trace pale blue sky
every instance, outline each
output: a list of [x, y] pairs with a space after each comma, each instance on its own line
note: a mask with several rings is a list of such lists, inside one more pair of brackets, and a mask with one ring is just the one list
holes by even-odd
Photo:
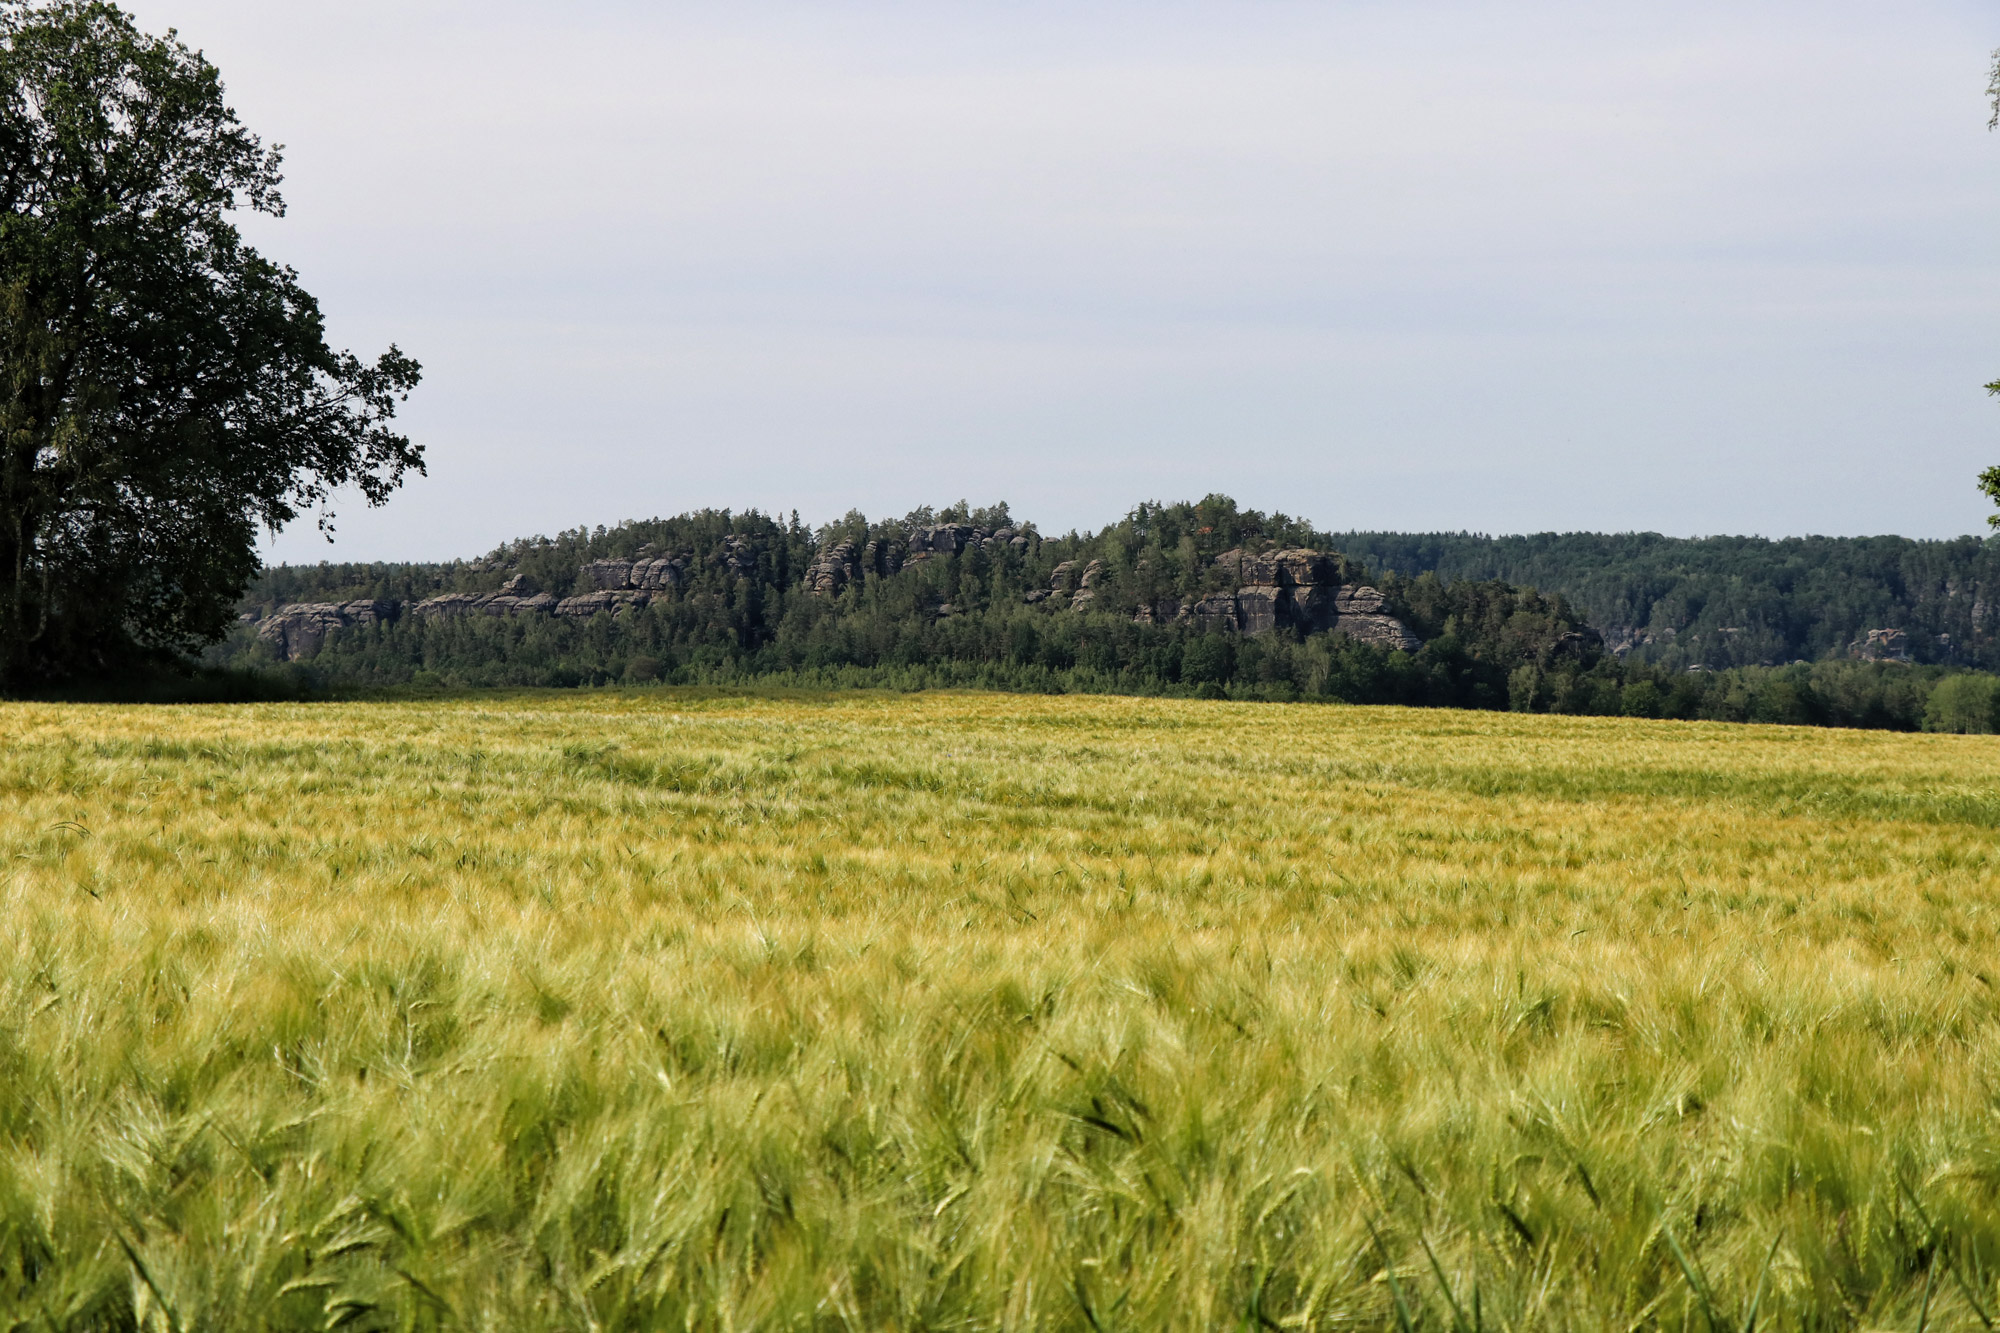
[[287, 148], [291, 217], [252, 232], [324, 301], [337, 339], [367, 353], [394, 338], [428, 368], [406, 423], [432, 468], [381, 512], [347, 503], [330, 549], [302, 525], [277, 541], [273, 559], [474, 555], [510, 537], [711, 505], [800, 511], [807, 520], [1002, 497], [1047, 529], [1107, 523], [1135, 501], [1223, 492], [1330, 527], [1953, 535], [1984, 526], [1971, 475], [2000, 456], [2000, 405], [1979, 387], [2000, 374], [2000, 136], [1984, 130], [1986, 52], [2000, 42], [1998, 3], [1329, 3], [533, 4], [358, 0], [138, 0], [137, 15], [209, 52], [247, 124]]

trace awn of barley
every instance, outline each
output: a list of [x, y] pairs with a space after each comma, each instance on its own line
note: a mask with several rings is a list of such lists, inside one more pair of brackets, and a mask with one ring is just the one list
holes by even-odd
[[663, 690], [226, 708], [0, 705], [0, 1327], [657, 1329], [1671, 1328], [1977, 1326], [2000, 1313], [2000, 739], [1385, 709], [951, 694], [772, 698]]

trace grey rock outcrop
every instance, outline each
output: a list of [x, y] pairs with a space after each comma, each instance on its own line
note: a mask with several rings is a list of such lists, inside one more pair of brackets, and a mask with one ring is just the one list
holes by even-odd
[[1186, 613], [1197, 627], [1206, 632], [1228, 631], [1232, 633], [1241, 629], [1236, 596], [1233, 592], [1206, 596], [1195, 601]]
[[972, 526], [954, 523], [911, 529], [908, 534], [906, 563], [919, 563], [938, 556], [959, 555], [978, 534]]
[[687, 560], [683, 557], [644, 557], [632, 560], [602, 559], [583, 566], [579, 573], [579, 591], [611, 591], [632, 590], [652, 592], [677, 589], [685, 584]]
[[[1071, 611], [1085, 611], [1093, 606], [1099, 590], [1098, 586], [1107, 569], [1102, 560], [1092, 559], [1084, 565], [1077, 579], [1077, 590], [1071, 595], [1070, 606]], [[1074, 562], [1063, 562], [1073, 567]]]
[[1278, 586], [1260, 584], [1241, 587], [1236, 590], [1237, 626], [1241, 633], [1252, 635], [1269, 632], [1279, 627], [1284, 611], [1289, 609], [1288, 589]]
[[1386, 597], [1378, 588], [1339, 584], [1341, 565], [1335, 557], [1302, 547], [1261, 552], [1231, 550], [1213, 562], [1237, 584], [1232, 591], [1214, 592], [1185, 605], [1171, 597], [1140, 608], [1135, 620], [1159, 625], [1185, 619], [1207, 632], [1233, 632], [1256, 636], [1283, 627], [1309, 633], [1331, 630], [1356, 640], [1388, 648], [1414, 651], [1423, 641], [1386, 609]]
[[1850, 656], [1866, 661], [1909, 663], [1912, 659], [1909, 636], [1904, 630], [1895, 628], [1868, 630], [1864, 636], [1849, 645]]
[[497, 616], [551, 612], [559, 605], [554, 595], [542, 591], [526, 575], [514, 575], [498, 591], [489, 594], [461, 593], [442, 594], [418, 603], [412, 610], [413, 614], [424, 619], [446, 618], [467, 615], [490, 615]]
[[475, 613], [485, 599], [484, 595], [471, 593], [447, 593], [428, 598], [416, 604], [412, 611], [414, 615], [425, 619], [450, 617]]
[[624, 589], [600, 589], [561, 599], [553, 608], [555, 614], [570, 618], [586, 619], [601, 612], [615, 613], [626, 610], [645, 607], [653, 600], [654, 594], [646, 590]]
[[872, 572], [880, 576], [888, 576], [899, 572], [904, 562], [906, 548], [901, 543], [873, 538], [865, 544], [860, 553], [860, 563], [864, 572]]
[[[653, 600], [669, 596], [686, 585], [691, 557], [685, 555], [663, 556], [645, 553], [634, 559], [610, 558], [590, 562], [580, 568], [575, 593], [542, 609], [567, 618], [586, 619], [601, 612], [616, 613], [649, 605]], [[725, 547], [721, 563], [734, 570], [744, 557], [748, 545], [734, 536]], [[747, 556], [754, 569], [754, 552]]]
[[1334, 617], [1333, 630], [1357, 641], [1394, 650], [1413, 651], [1422, 646], [1422, 641], [1402, 622], [1386, 611], [1386, 597], [1377, 589], [1363, 585], [1341, 588], [1333, 600]]
[[1413, 652], [1422, 646], [1422, 640], [1398, 619], [1391, 615], [1340, 615], [1333, 628], [1335, 632], [1357, 641], [1392, 650]]
[[936, 558], [959, 555], [971, 550], [992, 550], [997, 547], [1008, 547], [1023, 552], [1031, 546], [1032, 532], [1007, 526], [990, 530], [967, 524], [949, 523], [911, 529], [906, 536], [906, 551], [902, 564], [918, 564]]
[[261, 621], [257, 633], [258, 639], [272, 645], [284, 660], [297, 661], [317, 654], [330, 633], [351, 627], [391, 622], [398, 617], [402, 603], [388, 600], [356, 600], [342, 603], [298, 603], [282, 606]]
[[759, 553], [751, 539], [740, 534], [734, 534], [725, 539], [721, 555], [721, 563], [730, 573], [739, 578], [748, 577], [757, 572]]
[[825, 548], [806, 572], [805, 584], [808, 591], [816, 595], [830, 597], [837, 596], [848, 584], [859, 580], [862, 566], [854, 544], [849, 541], [842, 541]]
[[1287, 548], [1258, 553], [1236, 549], [1216, 557], [1215, 567], [1229, 572], [1238, 585], [1275, 587], [1310, 586], [1338, 583], [1338, 566], [1331, 556], [1306, 548]]
[[478, 608], [483, 614], [500, 615], [546, 612], [557, 606], [557, 599], [539, 588], [529, 576], [517, 574], [506, 582], [497, 592], [482, 600]]
[[1672, 646], [1676, 641], [1680, 632], [1674, 627], [1638, 629], [1624, 626], [1611, 626], [1603, 632], [1604, 647], [1616, 657], [1622, 659], [1634, 651], [1659, 646]]

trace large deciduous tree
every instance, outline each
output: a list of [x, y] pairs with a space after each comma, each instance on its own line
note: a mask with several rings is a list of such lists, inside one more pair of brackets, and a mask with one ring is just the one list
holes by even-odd
[[321, 310], [294, 273], [246, 245], [231, 218], [245, 209], [281, 217], [279, 155], [237, 122], [215, 68], [175, 38], [145, 35], [116, 5], [98, 0], [0, 1], [0, 688], [115, 670], [185, 653], [222, 634], [235, 598], [257, 570], [256, 536], [315, 510], [324, 526], [332, 492], [352, 485], [369, 504], [381, 504], [410, 470], [423, 471], [421, 449], [387, 425], [419, 376], [418, 365], [393, 347], [371, 363], [327, 346]]

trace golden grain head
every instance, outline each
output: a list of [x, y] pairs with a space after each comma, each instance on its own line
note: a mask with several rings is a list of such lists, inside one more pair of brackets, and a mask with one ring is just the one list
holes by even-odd
[[1972, 1327], [2000, 1316], [2000, 739], [1380, 709], [942, 694], [771, 698], [660, 691], [483, 697], [443, 702], [159, 709], [0, 705], [0, 1327], [654, 1329], [1745, 1328]]

